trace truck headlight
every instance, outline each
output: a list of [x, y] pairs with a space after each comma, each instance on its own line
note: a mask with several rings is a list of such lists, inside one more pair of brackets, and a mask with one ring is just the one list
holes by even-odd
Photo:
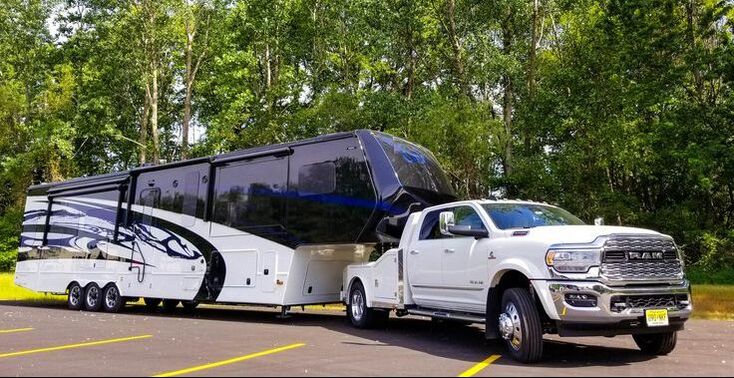
[[595, 249], [561, 250], [549, 250], [546, 255], [546, 262], [549, 267], [553, 267], [556, 271], [564, 273], [585, 273], [589, 271], [591, 267], [599, 266], [601, 262], [601, 250]]

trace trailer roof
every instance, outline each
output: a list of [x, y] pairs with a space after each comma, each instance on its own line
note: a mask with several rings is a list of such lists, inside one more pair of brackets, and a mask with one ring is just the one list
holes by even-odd
[[104, 174], [100, 175], [75, 178], [61, 182], [45, 183], [30, 186], [28, 192], [47, 191], [50, 189], [69, 189], [81, 185], [100, 183], [104, 183], [108, 181], [118, 179], [122, 180], [132, 175], [136, 175], [143, 172], [147, 172], [205, 163], [222, 164], [228, 161], [251, 158], [281, 150], [285, 152], [287, 149], [298, 146], [324, 142], [346, 138], [354, 136], [360, 131], [367, 132], [371, 130], [354, 130], [356, 131], [335, 133], [297, 141], [249, 148], [212, 156], [190, 159], [155, 165], [147, 165], [133, 168], [129, 170]]

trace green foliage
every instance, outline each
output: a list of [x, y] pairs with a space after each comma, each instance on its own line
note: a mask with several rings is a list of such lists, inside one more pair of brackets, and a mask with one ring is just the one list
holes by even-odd
[[[588, 221], [602, 215], [609, 223], [653, 228], [674, 236], [684, 249], [692, 272], [722, 279], [734, 265], [734, 43], [730, 2], [662, 0], [498, 1], [440, 0], [286, 0], [102, 1], [8, 0], [0, 4], [0, 251], [13, 251], [17, 245], [25, 190], [30, 184], [129, 168], [138, 164], [144, 151], [170, 161], [182, 157], [181, 131], [186, 107], [187, 55], [201, 63], [191, 88], [193, 138], [189, 157], [361, 128], [381, 129], [423, 144], [436, 154], [462, 197], [483, 197], [498, 193], [560, 204]], [[160, 145], [152, 143], [151, 86], [154, 71], [159, 89], [157, 125]]]

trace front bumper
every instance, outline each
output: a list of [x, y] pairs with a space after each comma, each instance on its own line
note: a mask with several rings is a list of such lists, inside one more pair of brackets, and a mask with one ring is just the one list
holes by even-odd
[[[625, 333], [635, 333], [646, 330], [645, 310], [667, 308], [672, 328], [682, 328], [682, 324], [689, 318], [692, 311], [692, 305], [690, 293], [690, 285], [687, 281], [671, 286], [625, 287], [611, 287], [598, 282], [588, 281], [533, 281], [534, 287], [549, 317], [559, 323], [559, 329], [616, 329]], [[681, 299], [680, 303], [673, 306], [641, 308], [629, 307], [625, 308], [613, 307], [612, 300], [618, 301], [622, 297], [632, 297], [636, 298], [649, 296], [671, 296]], [[569, 304], [566, 299], [566, 294], [584, 294], [595, 297], [597, 301], [596, 307], [579, 307]], [[656, 330], [662, 329], [650, 328]]]

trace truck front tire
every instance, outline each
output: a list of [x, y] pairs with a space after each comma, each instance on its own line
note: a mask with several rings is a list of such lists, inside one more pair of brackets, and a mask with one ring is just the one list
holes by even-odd
[[534, 363], [541, 359], [543, 351], [543, 332], [539, 314], [531, 295], [527, 290], [519, 288], [510, 288], [503, 293], [501, 311], [498, 322], [499, 332], [512, 358], [523, 363]]
[[633, 335], [634, 340], [642, 352], [649, 355], [660, 356], [669, 354], [675, 349], [677, 342], [677, 332], [667, 332], [669, 333], [653, 334], [647, 334]]
[[352, 286], [349, 296], [349, 303], [347, 306], [347, 315], [350, 321], [355, 328], [368, 329], [377, 326], [386, 322], [389, 317], [389, 311], [378, 310], [367, 307], [367, 298], [365, 290], [361, 282], [357, 281]]

